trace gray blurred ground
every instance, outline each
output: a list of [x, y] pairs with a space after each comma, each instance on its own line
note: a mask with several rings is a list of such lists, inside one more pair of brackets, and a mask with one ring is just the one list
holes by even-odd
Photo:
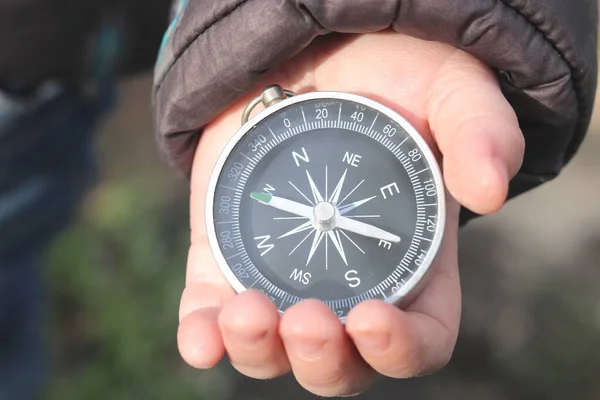
[[[600, 400], [600, 257], [600, 110], [598, 106], [594, 122], [579, 154], [556, 180], [512, 201], [500, 212], [473, 222], [461, 232], [460, 256], [463, 291], [463, 318], [459, 342], [453, 360], [443, 371], [433, 376], [407, 381], [382, 380], [358, 399], [472, 399], [477, 400], [516, 399], [553, 399]], [[101, 140], [107, 180], [119, 176], [127, 169], [133, 174], [151, 169], [155, 178], [169, 183], [171, 171], [161, 165], [151, 139], [151, 116], [148, 106], [150, 76], [139, 76], [122, 83], [122, 104], [108, 123]], [[209, 382], [214, 391], [210, 398], [226, 400], [315, 399], [298, 387], [290, 376], [266, 383], [241, 378], [224, 363], [218, 370], [197, 373], [198, 379]], [[166, 189], [185, 196], [186, 187], [180, 182], [175, 182]]]

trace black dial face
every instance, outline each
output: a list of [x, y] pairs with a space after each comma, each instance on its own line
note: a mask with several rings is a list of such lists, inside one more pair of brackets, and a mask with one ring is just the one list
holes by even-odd
[[366, 299], [377, 298], [391, 301], [403, 296], [420, 280], [438, 249], [443, 222], [443, 191], [437, 168], [428, 149], [405, 130], [405, 122], [389, 116], [382, 107], [351, 97], [306, 99], [288, 105], [261, 120], [236, 143], [219, 169], [209, 200], [209, 230], [221, 264], [236, 289], [252, 288], [267, 293], [281, 311], [306, 298], [319, 298], [343, 318], [353, 306]]

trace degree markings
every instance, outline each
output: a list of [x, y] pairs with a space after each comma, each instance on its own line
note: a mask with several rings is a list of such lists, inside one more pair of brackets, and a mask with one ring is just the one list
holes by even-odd
[[300, 109], [301, 108], [303, 118], [305, 126], [307, 126], [308, 129], [308, 126], [306, 118], [303, 107], [301, 105]]
[[379, 114], [380, 113], [376, 113], [375, 118], [374, 118], [372, 123], [370, 127], [368, 133], [369, 131], [369, 135], [372, 132], [373, 128], [373, 127], [375, 124], [378, 118]]
[[416, 236], [419, 240], [423, 240], [427, 241], [432, 242], [432, 240], [428, 238], [426, 238], [422, 236], [415, 235], [415, 238]]
[[[418, 175], [428, 170], [429, 167], [416, 172], [410, 160], [400, 149], [411, 136], [406, 134], [400, 143], [396, 144], [380, 133], [372, 130], [380, 114], [376, 112], [369, 128], [354, 121], [341, 121], [341, 113], [344, 103], [340, 102], [337, 123], [332, 120], [307, 121], [303, 108], [302, 110], [304, 125], [291, 127], [278, 135], [271, 128], [267, 127], [272, 137], [268, 142], [264, 143], [262, 148], [258, 150], [253, 158], [244, 153], [239, 152], [248, 161], [238, 180], [238, 188], [225, 187], [235, 192], [233, 206], [236, 210], [231, 215], [239, 215], [240, 200], [238, 193], [242, 192], [245, 185], [256, 165], [269, 151], [287, 139], [303, 132], [321, 127], [342, 127], [369, 136], [383, 145], [396, 156], [408, 174], [417, 198], [417, 226], [410, 247], [396, 269], [386, 280], [367, 292], [355, 297], [327, 303], [337, 307], [341, 305], [350, 306], [357, 303], [359, 299], [368, 299], [368, 293], [378, 293], [385, 298], [384, 288], [396, 283], [400, 278], [402, 272], [415, 273], [408, 268], [411, 256], [415, 256], [421, 240], [432, 241], [419, 234], [424, 231], [426, 207], [436, 207], [438, 203], [424, 203], [423, 188]], [[249, 273], [260, 276], [251, 286], [255, 286], [259, 281], [264, 281], [265, 289], [273, 293], [281, 293], [281, 308], [286, 301], [292, 303], [297, 302], [300, 298], [289, 294], [276, 287], [260, 274], [244, 250], [242, 259], [253, 266], [253, 271], [248, 269]], [[220, 224], [232, 224], [237, 225], [237, 220], [232, 221], [219, 221]], [[304, 217], [276, 217], [273, 219], [300, 219]], [[353, 218], [367, 218], [376, 216], [364, 215], [357, 215]], [[235, 226], [234, 235], [239, 236], [239, 226]], [[243, 247], [240, 237], [236, 241]], [[346, 238], [350, 239], [342, 230], [341, 232]], [[352, 244], [358, 247], [354, 241], [350, 240]], [[309, 232], [304, 240], [311, 236]], [[358, 189], [359, 184], [353, 190]], [[347, 196], [340, 203], [346, 200]]]
[[277, 137], [276, 135], [271, 128], [267, 126], [268, 129], [272, 135], [274, 140], [277, 141]]
[[413, 174], [409, 174], [409, 176], [411, 179], [412, 182], [412, 178], [424, 172], [429, 170], [429, 167], [428, 167], [426, 168], [425, 168], [417, 172], [411, 173]]

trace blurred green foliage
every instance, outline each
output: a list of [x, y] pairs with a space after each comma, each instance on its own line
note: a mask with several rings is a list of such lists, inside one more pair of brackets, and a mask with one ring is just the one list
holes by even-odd
[[[197, 372], [181, 360], [176, 343], [179, 301], [184, 284], [186, 258], [189, 241], [187, 193], [175, 193], [163, 179], [147, 171], [136, 171], [131, 178], [107, 179], [93, 191], [75, 221], [55, 242], [49, 254], [47, 276], [51, 301], [48, 325], [53, 364], [46, 399], [55, 400], [220, 399], [228, 378]], [[510, 352], [496, 349], [489, 365], [481, 355], [495, 347], [483, 334], [475, 338], [462, 335], [453, 362], [447, 369], [451, 375], [433, 375], [420, 389], [415, 381], [411, 398], [428, 399], [427, 388], [443, 387], [445, 378], [463, 386], [468, 393], [476, 382], [489, 388], [490, 393], [508, 393], [510, 399], [596, 399], [600, 393], [597, 378], [600, 368], [600, 327], [596, 269], [598, 242], [582, 244], [580, 268], [576, 274], [571, 270], [547, 275], [520, 299], [521, 307], [529, 319], [526, 338]], [[491, 233], [474, 232], [464, 241], [467, 248], [463, 268], [463, 289], [467, 294], [478, 288], [483, 290], [465, 298], [466, 305], [488, 300], [489, 321], [471, 314], [468, 306], [463, 319], [464, 325], [493, 324], [495, 312], [505, 307], [501, 295], [491, 296], [498, 289], [500, 280], [492, 271], [504, 269], [501, 264], [494, 265], [491, 250], [473, 238], [487, 237], [501, 253], [507, 251]], [[233, 395], [235, 399], [276, 399], [284, 391], [296, 393], [301, 398], [313, 398], [290, 382], [270, 383], [273, 395], [257, 394], [258, 387], [248, 380]], [[381, 399], [389, 397], [388, 388], [367, 392], [363, 398]], [[497, 398], [470, 394], [464, 399], [485, 400]], [[504, 293], [510, 299], [518, 293]], [[518, 320], [510, 320], [510, 324], [523, 324]], [[404, 386], [392, 390], [409, 390]], [[474, 265], [469, 270], [467, 260]]]
[[[155, 147], [145, 136], [150, 128], [142, 123], [151, 119], [133, 106], [145, 101], [147, 85], [140, 85], [122, 110], [122, 119], [108, 133], [103, 161], [108, 174], [93, 191], [75, 221], [55, 242], [49, 254], [47, 273], [49, 299], [48, 334], [52, 357], [51, 373], [45, 398], [52, 400], [114, 400], [194, 399], [279, 400], [284, 392], [287, 399], [317, 399], [298, 387], [292, 376], [262, 384], [229, 372], [199, 372], [186, 365], [180, 358], [176, 342], [179, 301], [184, 284], [185, 268], [189, 238], [187, 189], [179, 193], [171, 172], [164, 167], [153, 152]], [[546, 265], [545, 259], [527, 251], [528, 242], [507, 244], [508, 234], [495, 229], [470, 227], [461, 236], [461, 277], [464, 303], [461, 335], [452, 362], [440, 373], [414, 380], [381, 380], [376, 388], [359, 397], [371, 400], [407, 397], [412, 399], [535, 400], [565, 399], [600, 400], [600, 309], [598, 261], [600, 257], [600, 231], [588, 243], [583, 239], [593, 233], [581, 231], [581, 245], [570, 266]], [[590, 150], [592, 165], [596, 167], [596, 152]], [[518, 268], [506, 268], [515, 258], [519, 263]], [[518, 276], [508, 283], [507, 270]], [[519, 312], [512, 316], [511, 308], [517, 308]], [[498, 320], [508, 310], [509, 317]], [[504, 258], [515, 252], [519, 257]], [[554, 195], [562, 196], [558, 186]]]
[[50, 252], [48, 274], [52, 304], [49, 323], [51, 347], [53, 351], [52, 372], [48, 390], [48, 399], [197, 399], [202, 399], [203, 385], [181, 359], [176, 346], [177, 312], [184, 279], [189, 232], [187, 225], [188, 206], [184, 200], [157, 191], [157, 182], [150, 185], [139, 180], [122, 182], [106, 181], [94, 191], [74, 224], [60, 236]]
[[585, 281], [583, 274], [573, 275], [564, 273], [557, 276], [549, 276], [545, 281], [539, 282], [538, 287], [529, 294], [529, 302], [525, 304], [534, 322], [532, 331], [526, 348], [517, 353], [506, 355], [504, 367], [521, 381], [523, 386], [538, 394], [543, 394], [543, 399], [598, 399], [600, 386], [598, 382], [600, 371], [600, 324], [598, 312], [598, 292], [596, 279]]

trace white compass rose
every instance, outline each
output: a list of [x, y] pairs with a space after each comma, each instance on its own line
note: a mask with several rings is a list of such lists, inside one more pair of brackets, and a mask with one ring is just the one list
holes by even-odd
[[300, 190], [293, 182], [289, 181], [290, 185], [305, 199], [308, 204], [298, 202], [266, 193], [251, 193], [251, 197], [259, 202], [294, 215], [290, 217], [275, 217], [275, 219], [301, 219], [306, 221], [278, 237], [280, 239], [292, 236], [302, 232], [308, 232], [291, 251], [289, 255], [293, 254], [298, 248], [312, 236], [312, 240], [306, 264], [308, 266], [320, 245], [324, 242], [325, 250], [325, 266], [328, 267], [329, 251], [329, 240], [333, 244], [344, 263], [348, 265], [342, 237], [344, 237], [364, 255], [364, 250], [359, 246], [347, 235], [345, 231], [397, 244], [401, 240], [398, 236], [369, 224], [357, 220], [354, 218], [379, 218], [379, 215], [346, 215], [347, 213], [376, 198], [378, 196], [373, 196], [342, 205], [353, 194], [365, 180], [361, 181], [340, 200], [347, 173], [347, 168], [339, 180], [332, 193], [328, 196], [328, 178], [327, 167], [325, 167], [325, 180], [324, 197], [307, 169], [306, 174], [312, 195], [312, 199]]

